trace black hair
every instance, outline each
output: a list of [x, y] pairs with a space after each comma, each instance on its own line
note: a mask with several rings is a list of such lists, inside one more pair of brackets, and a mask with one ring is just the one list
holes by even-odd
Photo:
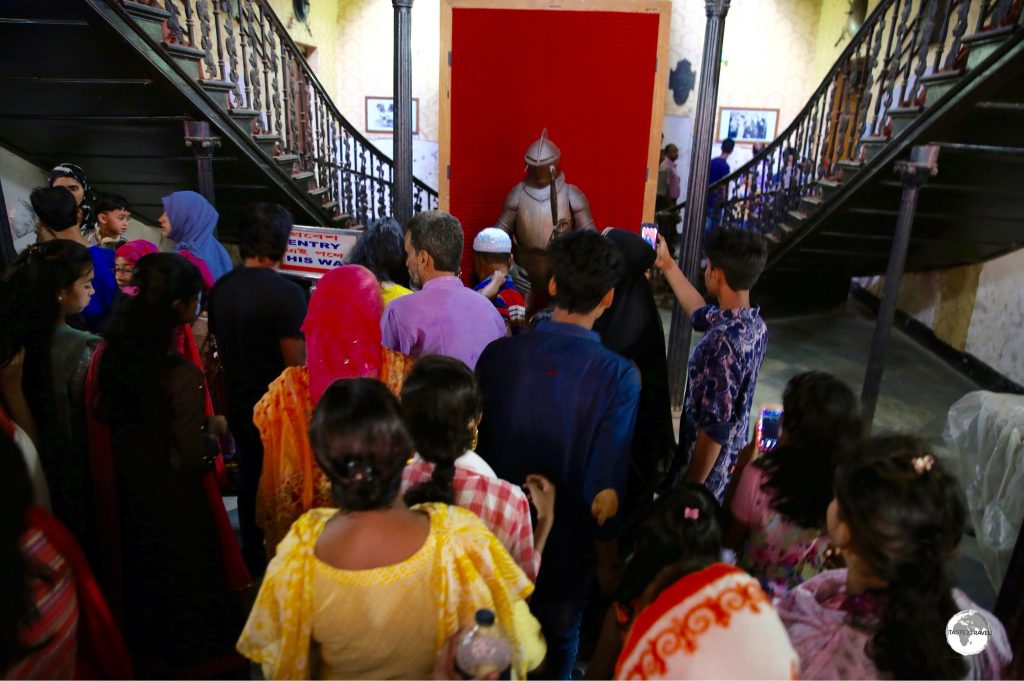
[[[721, 508], [714, 496], [702, 485], [684, 482], [667, 495], [656, 500], [636, 531], [635, 551], [628, 565], [616, 600], [627, 603], [640, 596], [662, 571], [670, 565], [683, 563], [700, 569], [719, 560], [722, 538], [722, 515]], [[696, 512], [697, 518], [686, 517], [688, 508], [691, 515]]]
[[826, 526], [826, 513], [833, 496], [833, 485], [836, 466], [859, 447], [864, 431], [857, 398], [846, 384], [834, 376], [824, 372], [812, 371], [799, 374], [789, 379], [783, 395], [783, 418], [784, 440], [755, 463], [765, 471], [763, 488], [771, 500], [771, 507], [790, 521], [804, 528], [825, 530]]
[[401, 408], [397, 398], [379, 380], [364, 378], [336, 380], [323, 394], [313, 413], [309, 434], [316, 462], [331, 480], [335, 500], [341, 508], [350, 511], [362, 511], [389, 507], [398, 495], [403, 469], [414, 450], [412, 440], [402, 420]]
[[398, 221], [391, 217], [384, 217], [372, 223], [359, 237], [347, 259], [347, 264], [360, 265], [370, 270], [380, 282], [389, 281], [407, 287], [409, 283], [409, 274], [405, 263], [406, 255], [404, 248], [404, 233]]
[[14, 358], [23, 347], [24, 339], [23, 325], [18, 315], [17, 298], [12, 286], [5, 280], [0, 279], [0, 318], [3, 322], [0, 326], [0, 366], [4, 366]]
[[624, 268], [623, 258], [618, 248], [594, 230], [578, 230], [561, 235], [552, 241], [548, 249], [552, 265], [553, 277], [556, 283], [555, 306], [573, 312], [586, 314], [592, 311], [621, 278]]
[[481, 399], [474, 373], [460, 360], [443, 356], [429, 356], [418, 360], [404, 384], [401, 395], [406, 425], [420, 456], [435, 466], [431, 479], [406, 490], [405, 501], [410, 505], [433, 501], [454, 504], [456, 495], [453, 487], [455, 460], [472, 447], [472, 422], [481, 414]]
[[442, 211], [427, 211], [416, 214], [409, 222], [405, 230], [410, 234], [412, 247], [417, 251], [425, 251], [433, 257], [435, 270], [442, 272], [458, 272], [464, 248], [464, 235], [461, 224], [454, 216]]
[[53, 231], [60, 232], [78, 225], [78, 207], [73, 194], [68, 190], [62, 187], [54, 187], [52, 188], [35, 188], [30, 195], [30, 203], [40, 222]]
[[[44, 453], [56, 446], [57, 427], [54, 421], [57, 417], [51, 366], [51, 350], [53, 338], [61, 313], [61, 304], [58, 299], [62, 292], [94, 269], [94, 262], [89, 251], [84, 245], [68, 240], [56, 239], [50, 241], [31, 245], [19, 255], [10, 268], [7, 280], [14, 298], [12, 322], [5, 320], [4, 324], [17, 328], [11, 342], [18, 344], [12, 351], [17, 352], [19, 347], [25, 347], [25, 353], [22, 384], [26, 400], [38, 424], [43, 441], [40, 448]], [[67, 190], [56, 190], [67, 194]]]
[[735, 140], [732, 138], [725, 138], [721, 143], [721, 151], [725, 153], [730, 153], [734, 150], [735, 146]]
[[105, 356], [117, 361], [101, 361], [99, 372], [100, 399], [111, 419], [121, 421], [142, 421], [146, 405], [151, 404], [158, 394], [161, 376], [175, 358], [169, 352], [174, 330], [182, 324], [181, 314], [173, 308], [176, 302], [190, 304], [198, 298], [203, 282], [199, 270], [183, 256], [170, 253], [151, 253], [141, 258], [136, 265], [132, 282], [139, 290], [136, 296], [123, 296], [116, 305], [107, 327]]
[[735, 291], [749, 291], [756, 283], [765, 267], [767, 260], [767, 247], [764, 238], [758, 233], [744, 229], [732, 229], [720, 226], [712, 229], [706, 237], [704, 249], [711, 266], [722, 270], [729, 287]]
[[117, 194], [102, 192], [96, 194], [95, 204], [93, 210], [94, 214], [98, 215], [100, 213], [119, 210], [131, 211], [130, 205], [125, 198]]
[[45, 646], [49, 639], [31, 647], [24, 646], [21, 633], [40, 615], [34, 603], [32, 578], [52, 579], [52, 573], [43, 565], [29, 559], [22, 550], [21, 539], [27, 528], [26, 513], [33, 502], [31, 485], [25, 460], [12, 439], [0, 430], [0, 498], [4, 499], [0, 507], [0, 605], [0, 669], [9, 669], [31, 652]]
[[835, 484], [838, 519], [849, 525], [851, 551], [868, 567], [872, 576], [887, 583], [887, 587], [874, 591], [882, 605], [881, 617], [866, 651], [881, 673], [896, 679], [912, 678], [963, 679], [966, 670], [963, 658], [949, 654], [946, 638], [946, 623], [958, 611], [946, 568], [961, 539], [965, 523], [965, 504], [957, 480], [945, 470], [924, 442], [910, 436], [886, 436], [867, 439], [858, 455], [839, 463]]
[[286, 253], [288, 242], [294, 223], [293, 215], [285, 208], [275, 203], [254, 203], [246, 206], [241, 215], [239, 226], [239, 245], [241, 258], [256, 258], [263, 257], [273, 262], [281, 261]]

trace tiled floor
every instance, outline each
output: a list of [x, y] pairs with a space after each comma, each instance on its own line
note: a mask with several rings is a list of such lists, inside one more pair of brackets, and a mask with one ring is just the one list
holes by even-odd
[[[848, 383], [858, 396], [861, 389], [875, 322], [852, 312], [840, 312], [828, 315], [768, 320], [768, 351], [761, 370], [755, 395], [755, 406], [768, 402], [781, 403], [781, 396], [788, 379], [799, 372], [814, 369], [829, 371]], [[924, 438], [934, 446], [941, 457], [947, 454], [942, 435], [949, 407], [966, 393], [978, 389], [975, 384], [926, 351], [895, 328], [890, 342], [876, 414], [873, 432], [908, 432]], [[996, 594], [977, 556], [973, 537], [965, 536], [960, 555], [953, 566], [955, 583], [982, 607], [992, 609]], [[670, 312], [662, 311], [667, 337]]]

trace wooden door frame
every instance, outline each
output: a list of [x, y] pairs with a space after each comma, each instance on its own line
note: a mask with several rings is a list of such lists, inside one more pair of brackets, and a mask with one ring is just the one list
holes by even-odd
[[451, 72], [450, 55], [452, 43], [452, 9], [473, 9], [583, 11], [659, 14], [659, 23], [656, 68], [653, 84], [651, 116], [643, 210], [643, 221], [653, 222], [657, 189], [660, 147], [663, 124], [666, 91], [668, 87], [670, 21], [672, 6], [671, 0], [561, 0], [556, 6], [549, 0], [441, 0], [440, 95], [439, 99], [438, 192], [440, 210], [448, 211], [450, 206], [450, 187], [449, 166], [451, 158]]

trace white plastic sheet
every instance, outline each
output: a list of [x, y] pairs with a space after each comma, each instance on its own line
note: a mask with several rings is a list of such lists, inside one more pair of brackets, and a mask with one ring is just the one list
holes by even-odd
[[944, 439], [951, 452], [965, 490], [972, 524], [975, 530], [982, 562], [997, 592], [1002, 582], [1024, 518], [1024, 396], [979, 391], [967, 394], [950, 408], [944, 433]]

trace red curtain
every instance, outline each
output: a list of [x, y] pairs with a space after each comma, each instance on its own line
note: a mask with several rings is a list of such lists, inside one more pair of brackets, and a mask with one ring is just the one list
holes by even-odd
[[462, 221], [467, 238], [463, 272], [471, 271], [471, 242], [478, 231], [496, 223], [509, 190], [523, 178], [525, 150], [547, 126], [550, 139], [562, 149], [562, 168], [568, 182], [579, 187], [588, 197], [597, 228], [612, 226], [638, 231], [642, 218], [658, 40], [659, 15], [639, 13], [455, 8], [452, 17], [450, 212]]

